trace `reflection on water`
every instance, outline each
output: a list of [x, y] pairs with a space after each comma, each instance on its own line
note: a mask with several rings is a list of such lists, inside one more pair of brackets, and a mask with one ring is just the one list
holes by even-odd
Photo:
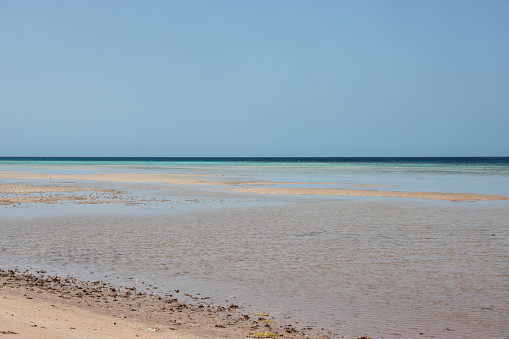
[[163, 289], [179, 289], [211, 296], [217, 301], [235, 298], [235, 303], [256, 310], [261, 310], [298, 325], [325, 328], [338, 335], [384, 337], [479, 337], [502, 338], [508, 336], [509, 301], [509, 209], [504, 205], [407, 202], [403, 199], [322, 198], [318, 197], [287, 198], [278, 205], [261, 205], [254, 195], [238, 195], [250, 199], [248, 203], [235, 207], [231, 204], [219, 208], [172, 211], [131, 213], [126, 206], [126, 216], [116, 206], [115, 215], [86, 213], [34, 218], [0, 218], [0, 265], [38, 268], [85, 278], [94, 277], [114, 282], [115, 277], [133, 277]]

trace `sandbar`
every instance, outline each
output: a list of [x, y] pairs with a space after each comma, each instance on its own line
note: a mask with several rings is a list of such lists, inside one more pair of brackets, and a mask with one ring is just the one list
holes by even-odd
[[[467, 201], [471, 202], [480, 201], [507, 200], [508, 196], [498, 195], [491, 195], [468, 193], [432, 192], [392, 191], [379, 189], [375, 190], [336, 187], [330, 188], [319, 187], [323, 185], [338, 185], [363, 188], [382, 188], [395, 186], [381, 185], [337, 183], [309, 183], [287, 182], [252, 181], [224, 180], [221, 176], [213, 175], [180, 174], [160, 173], [107, 173], [85, 174], [78, 175], [74, 174], [59, 174], [24, 172], [0, 171], [0, 178], [25, 180], [70, 181], [96, 181], [134, 183], [162, 183], [172, 185], [206, 185], [223, 186], [221, 190], [244, 193], [295, 195], [355, 196], [427, 199], [436, 200], [447, 200], [457, 202]], [[12, 204], [12, 197], [0, 197], [0, 204]], [[0, 194], [9, 195], [7, 184], [0, 184]], [[278, 185], [310, 185], [315, 187], [274, 187]], [[82, 199], [78, 197], [74, 199], [67, 199], [73, 202]], [[54, 192], [55, 186], [51, 186], [51, 192]], [[79, 191], [76, 187], [67, 189]], [[102, 193], [108, 193], [104, 188]], [[64, 200], [67, 198], [63, 197], [58, 199]], [[39, 201], [43, 203], [52, 201]], [[12, 192], [14, 187], [10, 187]]]
[[505, 200], [509, 199], [508, 197], [495, 195], [486, 195], [467, 193], [453, 193], [431, 192], [415, 192], [395, 191], [373, 190], [338, 188], [291, 188], [269, 187], [236, 187], [234, 188], [227, 188], [223, 190], [247, 193], [270, 194], [295, 195], [314, 195], [337, 196], [366, 196], [381, 197], [404, 198], [430, 199], [435, 200], [446, 200], [459, 202], [462, 201], [482, 201]]
[[187, 185], [194, 185], [221, 184], [229, 182], [214, 180], [215, 176], [183, 174], [149, 173], [105, 173], [83, 174], [61, 174], [47, 173], [25, 172], [0, 171], [0, 178], [4, 178], [30, 180], [85, 181], [100, 181], [113, 182], [136, 183], [149, 183], [147, 182]]

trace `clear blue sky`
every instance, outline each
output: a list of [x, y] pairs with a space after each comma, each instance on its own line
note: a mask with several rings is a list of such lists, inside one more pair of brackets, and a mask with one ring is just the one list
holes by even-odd
[[2, 0], [0, 6], [0, 156], [509, 156], [509, 0], [447, 1], [300, 1], [296, 0], [196, 1], [26, 1]]

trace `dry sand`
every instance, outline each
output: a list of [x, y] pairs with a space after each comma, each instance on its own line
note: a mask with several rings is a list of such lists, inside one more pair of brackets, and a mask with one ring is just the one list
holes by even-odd
[[45, 338], [49, 339], [66, 338], [127, 338], [131, 337], [148, 338], [200, 338], [199, 336], [179, 331], [158, 331], [154, 334], [150, 330], [154, 325], [145, 323], [135, 320], [129, 320], [107, 315], [102, 315], [95, 313], [90, 310], [70, 305], [37, 298], [30, 299], [18, 293], [2, 293], [0, 300], [0, 335], [11, 334], [13, 338]]
[[302, 338], [309, 337], [287, 325], [280, 325], [271, 320], [269, 315], [246, 314], [234, 304], [229, 307], [214, 306], [209, 303], [201, 301], [193, 305], [179, 302], [177, 290], [173, 295], [159, 296], [151, 292], [142, 293], [125, 286], [116, 286], [99, 282], [84, 282], [69, 278], [23, 273], [16, 271], [0, 270], [0, 336], [6, 335], [15, 338], [176, 338], [198, 339], [215, 338], [269, 337]]

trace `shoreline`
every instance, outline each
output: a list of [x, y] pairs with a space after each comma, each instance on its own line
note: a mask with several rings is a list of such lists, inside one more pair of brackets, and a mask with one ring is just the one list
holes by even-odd
[[[46, 276], [44, 271], [34, 274], [17, 270], [0, 270], [0, 334], [16, 334], [16, 338], [58, 338], [79, 337], [112, 338], [138, 337], [145, 338], [154, 337], [200, 339], [211, 338], [267, 337], [306, 338], [314, 337], [296, 329], [291, 325], [283, 325], [278, 323], [267, 314], [254, 313], [248, 314], [233, 303], [229, 307], [215, 306], [205, 297], [193, 297], [200, 300], [196, 305], [178, 301], [179, 291], [163, 296], [153, 292], [137, 291], [135, 287], [119, 286], [99, 281], [87, 282], [68, 277]], [[322, 334], [317, 336], [328, 337]]]

